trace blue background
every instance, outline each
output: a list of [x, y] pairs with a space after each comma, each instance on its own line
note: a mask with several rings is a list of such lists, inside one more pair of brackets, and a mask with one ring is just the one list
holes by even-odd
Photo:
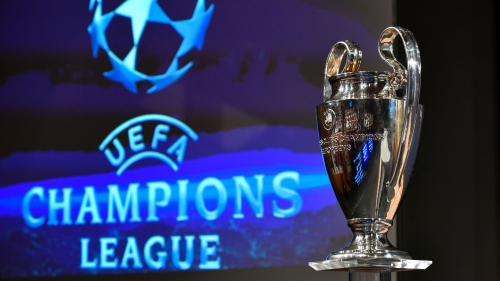
[[[183, 63], [193, 61], [194, 65], [181, 79], [169, 87], [148, 96], [146, 92], [150, 85], [138, 83], [139, 92], [135, 95], [126, 90], [122, 85], [105, 79], [102, 73], [111, 69], [104, 51], [93, 59], [87, 29], [92, 17], [87, 1], [5, 1], [0, 3], [0, 26], [4, 39], [0, 47], [0, 124], [3, 132], [0, 158], [0, 276], [7, 277], [142, 272], [152, 269], [80, 269], [80, 238], [117, 237], [121, 243], [116, 252], [123, 252], [126, 236], [135, 236], [141, 245], [152, 236], [219, 234], [220, 242], [217, 253], [221, 258], [221, 269], [226, 269], [296, 265], [323, 259], [330, 251], [343, 246], [351, 238], [343, 216], [337, 205], [323, 166], [315, 124], [314, 107], [321, 102], [324, 61], [332, 45], [339, 40], [351, 39], [363, 47], [363, 70], [386, 70], [377, 53], [376, 43], [381, 30], [391, 24], [391, 1], [377, 1], [377, 5], [346, 1], [207, 1], [207, 5], [215, 4], [214, 13], [201, 51], [194, 50], [184, 56]], [[22, 198], [31, 187], [58, 188], [73, 187], [74, 193], [81, 195], [85, 186], [95, 186], [97, 194], [104, 194], [108, 184], [117, 184], [124, 189], [133, 182], [166, 181], [173, 186], [178, 179], [189, 179], [191, 192], [200, 180], [210, 176], [222, 180], [230, 196], [225, 211], [215, 221], [208, 221], [197, 215], [192, 200], [188, 209], [190, 220], [180, 223], [173, 219], [176, 207], [174, 196], [156, 223], [97, 224], [28, 227], [21, 216]], [[198, 134], [199, 140], [188, 144], [184, 162], [175, 173], [169, 166], [153, 160], [137, 162], [119, 177], [98, 146], [114, 128], [133, 117], [152, 113], [171, 116], [184, 122]], [[163, 72], [180, 42], [173, 32], [152, 24], [141, 40], [138, 67], [151, 74]], [[269, 178], [286, 170], [300, 173], [300, 184], [288, 184], [299, 193], [303, 201], [302, 209], [293, 217], [281, 219], [272, 216], [272, 201], [278, 199], [273, 194]], [[244, 219], [233, 219], [234, 193], [230, 178], [241, 175], [250, 180], [257, 174], [265, 175], [263, 218], [256, 218], [243, 198]], [[123, 19], [110, 27], [108, 38], [117, 53], [127, 53], [127, 20]], [[190, 17], [196, 1], [158, 1], [169, 17], [181, 19]], [[104, 1], [104, 6], [109, 12], [124, 1]], [[75, 197], [72, 202], [73, 220], [81, 202]], [[145, 135], [144, 144], [151, 144], [151, 135]], [[168, 262], [165, 272], [177, 270]], [[145, 201], [141, 201], [141, 212], [147, 209]], [[289, 202], [277, 201], [284, 206]]]

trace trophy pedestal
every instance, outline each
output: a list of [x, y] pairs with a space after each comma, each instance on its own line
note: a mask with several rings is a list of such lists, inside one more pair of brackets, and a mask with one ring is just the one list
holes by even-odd
[[309, 265], [310, 266], [317, 271], [326, 271], [330, 270], [345, 271], [349, 271], [349, 281], [391, 281], [391, 272], [415, 270], [423, 270], [432, 264], [432, 261], [424, 260], [400, 259], [374, 258], [349, 258], [347, 259], [331, 259], [323, 261], [314, 262], [310, 262]]
[[391, 275], [390, 271], [383, 271], [374, 273], [370, 272], [349, 271], [349, 280], [352, 281], [391, 281]]
[[380, 271], [387, 271], [391, 272], [398, 271], [423, 270], [432, 264], [432, 261], [424, 260], [415, 260], [379, 259], [355, 258], [347, 259], [329, 260], [314, 262], [310, 262], [309, 265], [310, 266], [317, 271], [337, 270], [360, 271], [371, 271], [375, 272]]

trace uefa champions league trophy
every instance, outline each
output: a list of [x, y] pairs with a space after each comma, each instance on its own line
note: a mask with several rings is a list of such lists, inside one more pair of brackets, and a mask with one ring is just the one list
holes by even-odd
[[[323, 103], [317, 106], [317, 125], [319, 132], [321, 150], [328, 175], [338, 202], [353, 233], [352, 241], [344, 248], [331, 253], [325, 261], [308, 263], [316, 270], [349, 270], [350, 280], [390, 280], [392, 271], [424, 269], [431, 265], [432, 261], [414, 260], [405, 252], [397, 249], [388, 241], [387, 233], [408, 185], [417, 153], [421, 127], [423, 106], [419, 104], [420, 80], [421, 71], [419, 50], [412, 32], [399, 27], [389, 27], [383, 31], [380, 37], [378, 47], [381, 58], [393, 68], [394, 72], [375, 72], [359, 71], [362, 54], [360, 46], [351, 41], [341, 41], [334, 45], [326, 61], [324, 87]], [[393, 41], [399, 35], [403, 41], [407, 58], [407, 69], [395, 59], [393, 52]], [[339, 72], [343, 57], [346, 56], [344, 69]]]

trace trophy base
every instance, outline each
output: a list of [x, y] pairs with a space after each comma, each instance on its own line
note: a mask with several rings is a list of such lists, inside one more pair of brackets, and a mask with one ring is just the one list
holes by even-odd
[[357, 271], [380, 272], [384, 272], [389, 271], [394, 272], [399, 271], [420, 270], [424, 270], [432, 264], [432, 261], [424, 260], [400, 259], [374, 258], [350, 258], [346, 259], [331, 259], [323, 261], [311, 262], [308, 265], [317, 271], [329, 271], [333, 270], [340, 271]]
[[353, 233], [353, 237], [349, 244], [342, 249], [335, 251], [328, 255], [327, 260], [341, 260], [362, 258], [367, 259], [405, 260], [412, 260], [412, 257], [405, 252], [398, 249], [391, 244], [388, 239], [387, 234], [392, 225], [392, 220], [373, 218], [357, 218], [348, 220], [348, 225], [351, 229]]
[[422, 260], [413, 260], [406, 252], [399, 250], [390, 243], [387, 238], [387, 233], [392, 225], [392, 221], [387, 219], [367, 218], [348, 219], [348, 225], [353, 232], [353, 237], [350, 243], [342, 249], [332, 252], [325, 261], [311, 262], [308, 264], [317, 271], [330, 270], [366, 271], [381, 272], [394, 271], [421, 270], [425, 269], [432, 264], [432, 261]]
[[[359, 249], [352, 250], [344, 248], [344, 249], [332, 252], [331, 254], [327, 256], [327, 260], [339, 260], [356, 259], [360, 258], [365, 259], [375, 259], [398, 260], [413, 260], [406, 252], [398, 250], [393, 247], [390, 248], [381, 249], [373, 250], [357, 250]], [[351, 243], [350, 247], [357, 246], [352, 244]]]

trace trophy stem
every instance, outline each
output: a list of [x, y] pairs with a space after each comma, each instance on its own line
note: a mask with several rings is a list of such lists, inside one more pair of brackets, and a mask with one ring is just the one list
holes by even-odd
[[390, 243], [387, 237], [387, 233], [392, 225], [392, 221], [387, 219], [367, 218], [358, 218], [356, 219], [349, 219], [348, 224], [353, 233], [352, 241], [344, 248], [333, 252], [326, 258], [329, 260], [333, 260], [355, 258], [370, 258], [374, 259], [378, 258], [401, 259], [412, 259], [406, 252], [397, 249]]
[[361, 271], [355, 270], [350, 270], [349, 273], [349, 281], [390, 281], [391, 279], [391, 274], [390, 270], [386, 270], [374, 272]]

